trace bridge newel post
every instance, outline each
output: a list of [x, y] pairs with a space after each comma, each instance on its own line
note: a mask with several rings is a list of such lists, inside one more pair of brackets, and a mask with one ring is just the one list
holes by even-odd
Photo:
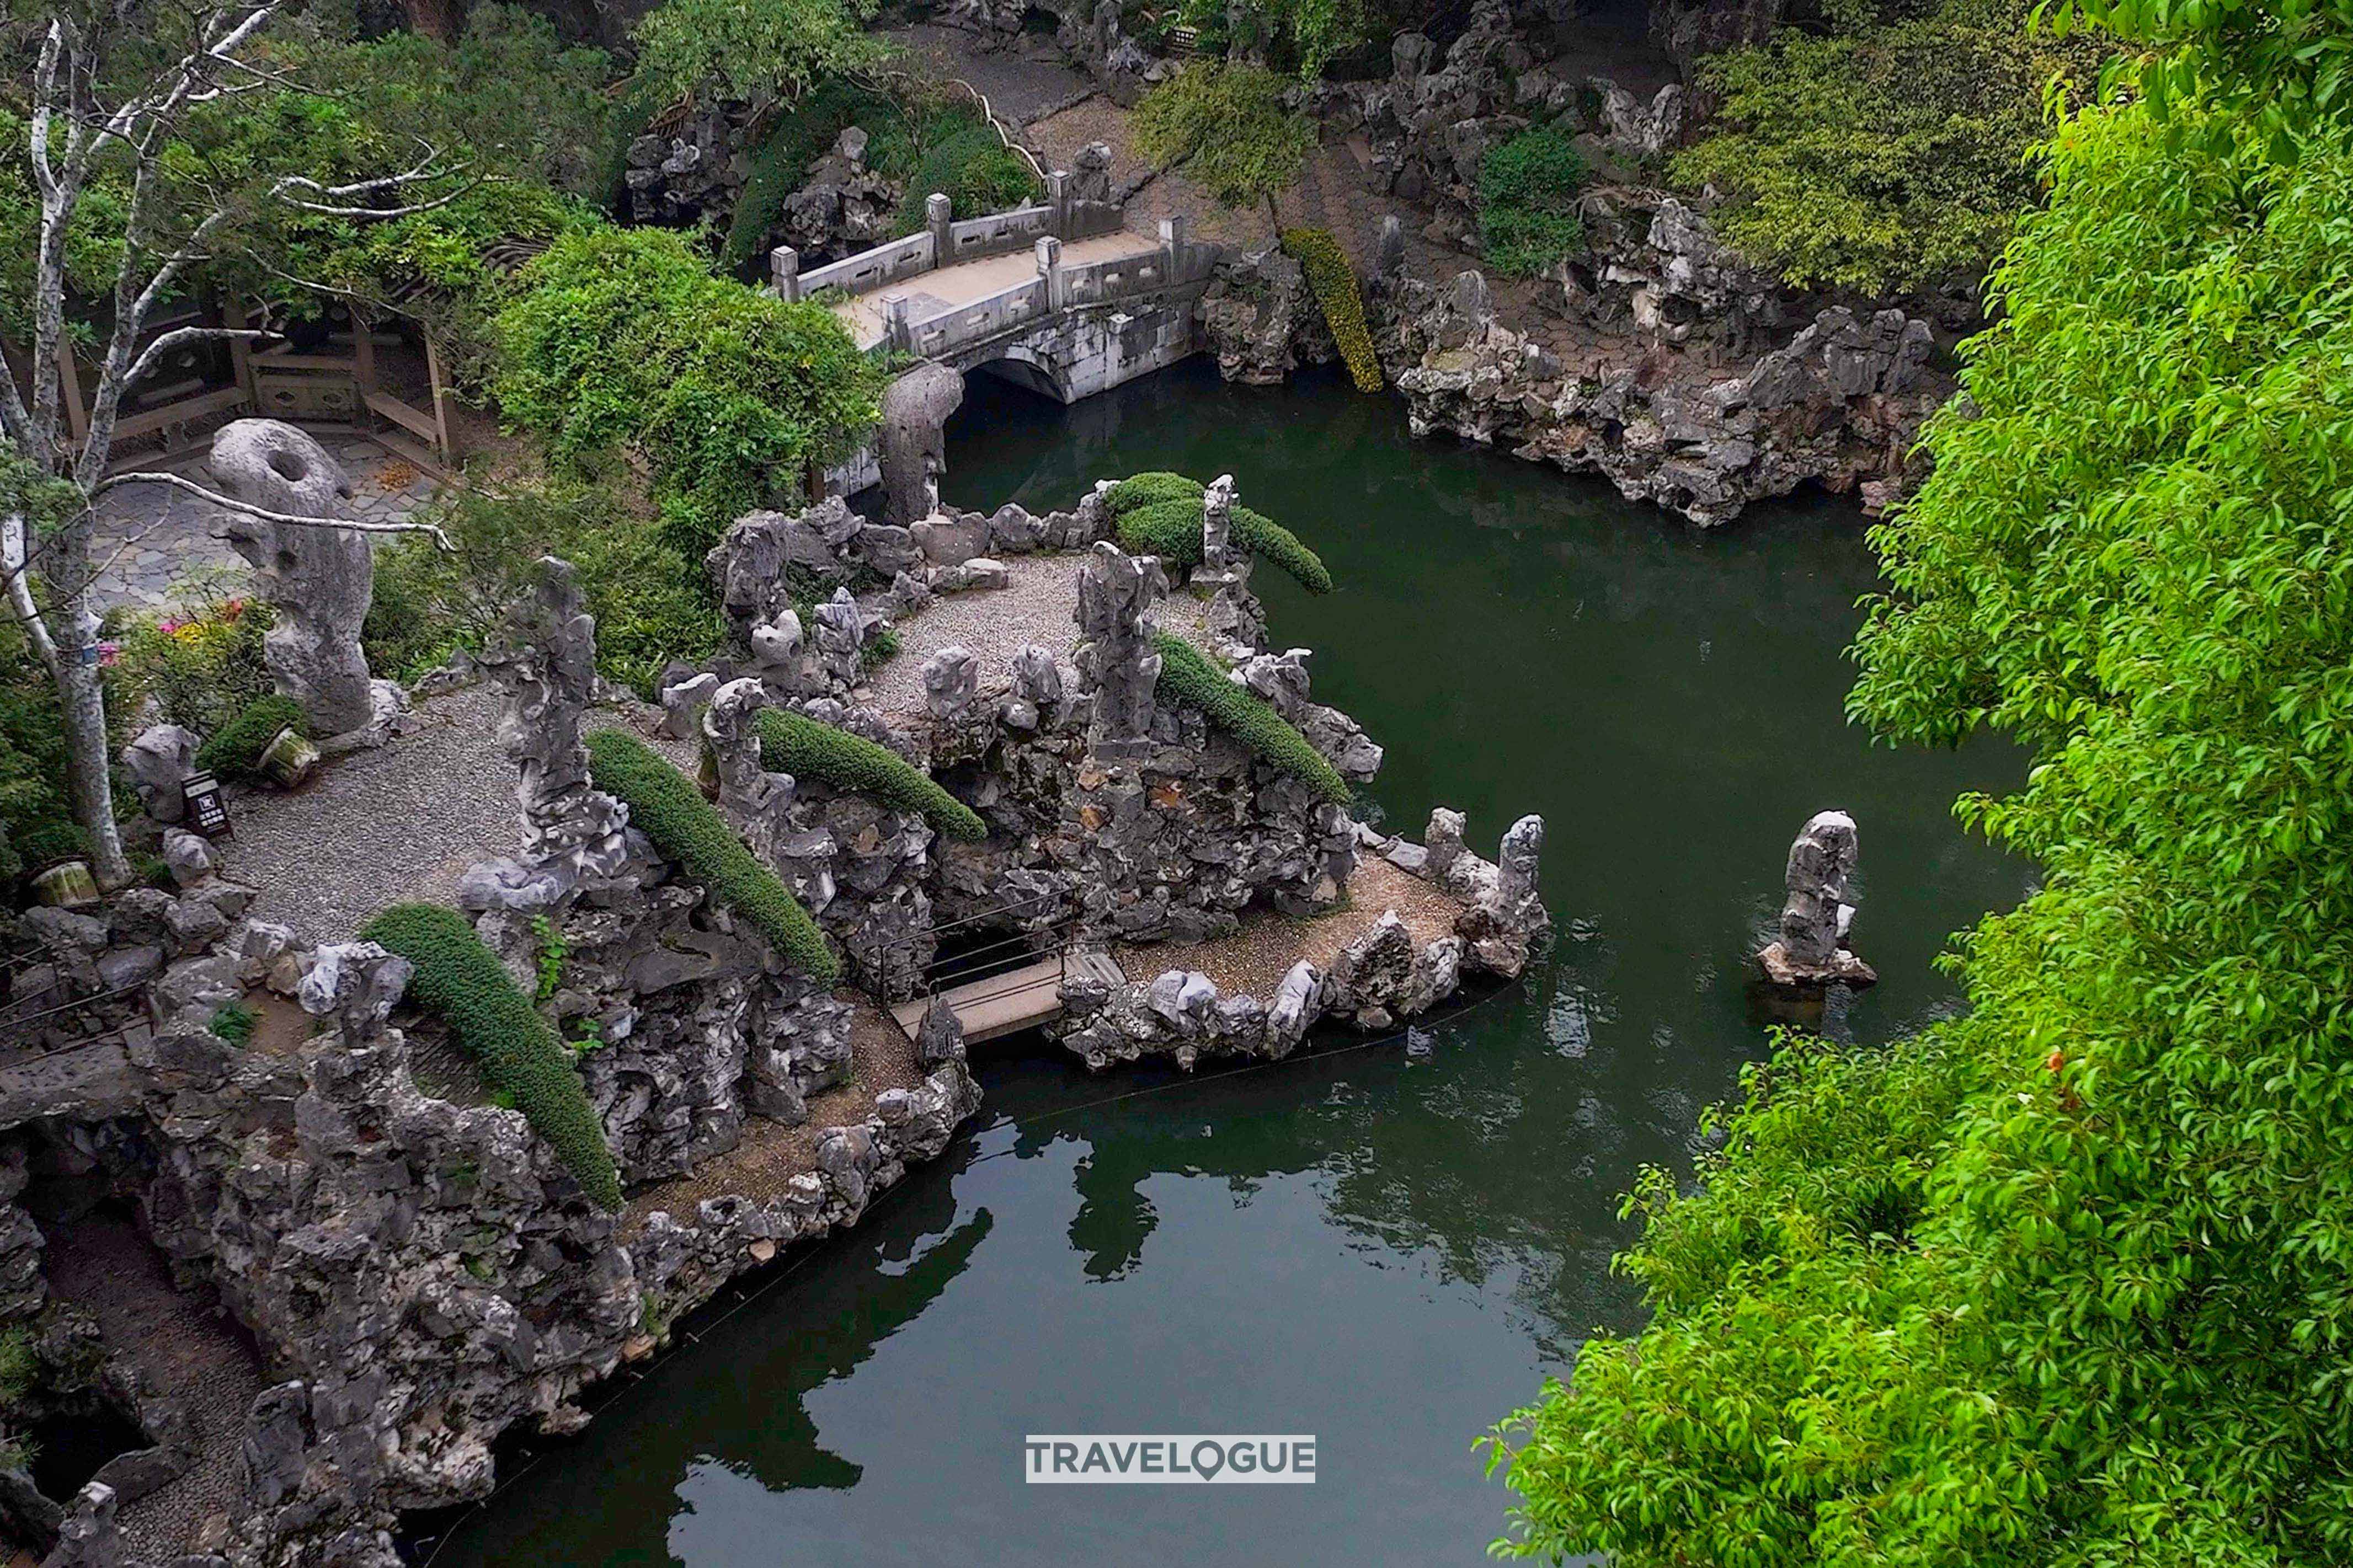
[[1161, 218], [1158, 222], [1158, 233], [1162, 247], [1166, 253], [1169, 277], [1174, 277], [1180, 264], [1183, 250], [1187, 242], [1186, 219], [1180, 216]]
[[946, 194], [934, 193], [927, 196], [925, 208], [927, 226], [933, 241], [934, 268], [944, 268], [952, 265], [955, 258], [952, 227], [952, 199]]
[[787, 244], [773, 248], [770, 258], [772, 281], [778, 297], [788, 303], [801, 298], [799, 279], [800, 258], [797, 248]]
[[1052, 210], [1052, 232], [1057, 237], [1071, 238], [1071, 201], [1068, 191], [1069, 174], [1058, 169], [1046, 174], [1047, 200]]
[[1061, 310], [1065, 305], [1063, 279], [1061, 271], [1061, 240], [1052, 236], [1041, 236], [1036, 240], [1034, 247], [1037, 273], [1044, 284], [1046, 307], [1050, 311]]
[[910, 301], [905, 295], [894, 291], [881, 295], [879, 300], [884, 324], [884, 343], [890, 348], [902, 352], [913, 352], [913, 337], [910, 318]]

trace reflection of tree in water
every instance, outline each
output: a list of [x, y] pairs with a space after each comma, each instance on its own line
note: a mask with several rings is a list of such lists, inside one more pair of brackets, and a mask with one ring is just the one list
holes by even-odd
[[[641, 1540], [649, 1520], [669, 1520], [681, 1510], [676, 1486], [698, 1464], [714, 1461], [774, 1490], [855, 1488], [863, 1469], [824, 1447], [804, 1396], [854, 1372], [886, 1340], [931, 1307], [967, 1266], [995, 1224], [987, 1209], [956, 1226], [954, 1190], [947, 1181], [910, 1183], [856, 1235], [818, 1244], [823, 1250], [776, 1284], [791, 1300], [788, 1320], [772, 1309], [776, 1297], [697, 1331], [701, 1341], [652, 1371], [649, 1383], [625, 1392], [596, 1416], [599, 1428], [620, 1425], [623, 1440], [552, 1450], [529, 1484], [501, 1494], [495, 1506], [469, 1517], [451, 1548], [453, 1562], [538, 1562], [532, 1546], [543, 1531], [568, 1539]], [[581, 1521], [608, 1521], [591, 1537]], [[666, 1552], [643, 1561], [669, 1562]]]
[[1368, 1260], [1387, 1267], [1397, 1254], [1419, 1259], [1440, 1279], [1506, 1290], [1547, 1352], [1557, 1353], [1598, 1324], [1630, 1322], [1636, 1293], [1608, 1271], [1609, 1258], [1631, 1235], [1615, 1209], [1641, 1162], [1688, 1160], [1699, 1103], [1719, 1091], [1710, 1085], [1695, 1097], [1671, 1054], [1617, 1027], [1605, 995], [1565, 964], [1516, 991], [1435, 1025], [1436, 1064], [1416, 1063], [1396, 1041], [1248, 1069], [1137, 1086], [1145, 1091], [1073, 1112], [1016, 1110], [1018, 1153], [1035, 1153], [1060, 1136], [1085, 1143], [1074, 1171], [1078, 1206], [1068, 1233], [1091, 1280], [1117, 1281], [1138, 1268], [1160, 1218], [1146, 1187], [1158, 1175], [1223, 1178], [1244, 1205], [1269, 1175], [1318, 1172], [1329, 1219], [1358, 1237]]

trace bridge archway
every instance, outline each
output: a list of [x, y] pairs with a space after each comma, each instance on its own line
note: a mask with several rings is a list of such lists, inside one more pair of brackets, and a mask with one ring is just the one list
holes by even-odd
[[1058, 369], [1024, 344], [1009, 344], [999, 356], [973, 367], [968, 374], [984, 374], [1066, 405], [1073, 401], [1067, 384]]

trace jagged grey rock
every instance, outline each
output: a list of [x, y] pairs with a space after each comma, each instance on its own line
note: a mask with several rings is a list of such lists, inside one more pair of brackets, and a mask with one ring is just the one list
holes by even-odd
[[[598, 697], [594, 619], [586, 611], [570, 563], [550, 555], [535, 563], [531, 585], [509, 607], [491, 645], [480, 658], [505, 688], [500, 738], [507, 755], [517, 766], [523, 846], [520, 876], [502, 879], [507, 886], [539, 886], [532, 874], [553, 879], [558, 889], [621, 877], [628, 862], [627, 806], [593, 785], [582, 730], [582, 716]], [[477, 881], [480, 888], [501, 880], [495, 877]]]
[[898, 376], [883, 390], [878, 453], [883, 477], [886, 521], [906, 527], [931, 518], [939, 509], [939, 482], [945, 470], [944, 424], [961, 405], [964, 395], [963, 375], [955, 370], [935, 363], [925, 363]]
[[1859, 864], [1859, 837], [1854, 821], [1846, 812], [1823, 811], [1810, 818], [1791, 846], [1785, 869], [1786, 900], [1778, 922], [1778, 936], [1757, 955], [1767, 979], [1778, 986], [1799, 989], [1817, 988], [1834, 980], [1860, 988], [1874, 983], [1875, 973], [1848, 948], [1855, 909], [1853, 878]]
[[935, 720], [952, 719], [972, 703], [977, 688], [978, 657], [960, 645], [952, 644], [939, 649], [924, 661], [920, 670], [926, 711]]
[[854, 684], [861, 672], [866, 630], [870, 622], [847, 588], [837, 589], [831, 599], [814, 607], [816, 647], [828, 678], [845, 687]]
[[124, 747], [121, 758], [143, 811], [153, 820], [166, 825], [181, 823], [186, 814], [182, 782], [192, 768], [201, 743], [199, 736], [178, 725], [164, 724], [148, 727]]
[[1094, 700], [1089, 739], [1093, 754], [1113, 760], [1139, 755], [1147, 744], [1155, 709], [1154, 691], [1162, 660], [1152, 647], [1154, 605], [1167, 591], [1167, 580], [1156, 558], [1130, 556], [1109, 541], [1096, 544], [1082, 571], [1076, 613], [1080, 637], [1074, 654], [1083, 691]]
[[915, 1043], [917, 1063], [926, 1070], [949, 1061], [964, 1062], [966, 1054], [964, 1032], [953, 1008], [943, 1000], [935, 996], [923, 1016]]
[[789, 815], [797, 786], [792, 775], [765, 769], [757, 717], [767, 703], [765, 689], [759, 679], [745, 677], [719, 687], [702, 715], [702, 731], [715, 769], [721, 807], [764, 864], [775, 860], [781, 842], [795, 831]]
[[[373, 596], [373, 558], [367, 535], [346, 529], [266, 520], [245, 512], [224, 511], [224, 537], [256, 570], [259, 593], [272, 605], [273, 622], [264, 639], [265, 661], [279, 689], [302, 703], [315, 733], [331, 737], [368, 725], [375, 712], [368, 669], [359, 638]], [[310, 434], [274, 419], [240, 419], [225, 426], [214, 437], [209, 470], [222, 492], [239, 501], [287, 516], [331, 521], [343, 517], [353, 490], [339, 465]]]

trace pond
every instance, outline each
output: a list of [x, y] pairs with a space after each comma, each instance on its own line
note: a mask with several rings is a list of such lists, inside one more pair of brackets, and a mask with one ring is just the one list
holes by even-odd
[[[1777, 910], [1787, 844], [1810, 813], [1838, 805], [1859, 818], [1864, 870], [1856, 944], [1883, 979], [1833, 1019], [1833, 1031], [1866, 1044], [1927, 1022], [1957, 1003], [1933, 962], [1949, 933], [2023, 896], [2032, 873], [1962, 832], [1949, 812], [1956, 794], [2016, 784], [2021, 759], [1993, 744], [1947, 753], [1875, 748], [1842, 718], [1849, 643], [1875, 576], [1852, 503], [1824, 497], [1760, 510], [1730, 529], [1705, 533], [1593, 483], [1482, 451], [1409, 439], [1400, 405], [1321, 377], [1285, 388], [1227, 387], [1198, 360], [1066, 411], [978, 377], [951, 437], [949, 496], [968, 507], [1067, 505], [1092, 480], [1153, 468], [1236, 476], [1241, 499], [1305, 536], [1341, 585], [1320, 600], [1261, 570], [1276, 643], [1313, 647], [1316, 696], [1350, 710], [1389, 752], [1373, 794], [1392, 824], [1416, 834], [1433, 804], [1462, 808], [1482, 852], [1524, 811], [1546, 816], [1545, 889], [1561, 939], [1527, 980], [1403, 1040], [1193, 1079], [1144, 1070], [1099, 1078], [1035, 1053], [983, 1064], [987, 1102], [975, 1131], [881, 1203], [861, 1228], [812, 1250], [456, 1529], [439, 1564], [1124, 1563], [1475, 1563], [1504, 1523], [1509, 1494], [1485, 1479], [1472, 1440], [1566, 1363], [1594, 1326], [1634, 1327], [1640, 1302], [1609, 1261], [1631, 1237], [1619, 1201], [1646, 1163], [1690, 1170], [1703, 1112], [1767, 1047], [1746, 997], [1746, 959]], [[1314, 1487], [1029, 1487], [1019, 1478], [1025, 1433], [1314, 1433], [1321, 1447]]]

